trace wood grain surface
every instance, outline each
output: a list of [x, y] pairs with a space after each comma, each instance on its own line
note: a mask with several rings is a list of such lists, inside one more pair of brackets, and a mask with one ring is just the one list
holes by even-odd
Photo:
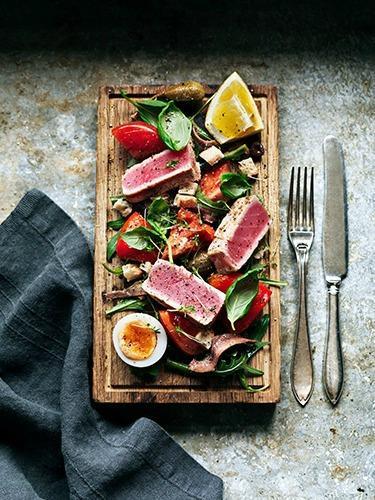
[[[112, 343], [112, 330], [114, 325], [125, 313], [118, 313], [107, 319], [104, 310], [111, 306], [103, 301], [103, 294], [117, 288], [123, 288], [123, 280], [105, 271], [102, 264], [106, 259], [106, 243], [114, 233], [107, 229], [107, 221], [118, 217], [111, 207], [110, 196], [121, 193], [121, 180], [128, 158], [122, 147], [114, 139], [110, 129], [129, 120], [135, 108], [121, 97], [119, 89], [124, 89], [130, 96], [140, 98], [150, 96], [161, 90], [163, 86], [148, 86], [136, 85], [122, 87], [110, 86], [100, 88], [98, 107], [95, 244], [94, 257], [93, 336], [93, 398], [95, 402], [106, 403], [274, 403], [280, 400], [280, 291], [274, 287], [267, 311], [270, 315], [270, 326], [265, 339], [271, 343], [254, 357], [252, 365], [264, 371], [263, 377], [254, 378], [252, 384], [261, 386], [266, 385], [268, 389], [258, 393], [248, 393], [240, 387], [236, 380], [198, 377], [187, 377], [169, 372], [162, 372], [155, 382], [144, 382], [132, 374], [128, 366], [116, 355]], [[252, 85], [253, 92], [265, 126], [261, 134], [261, 141], [266, 150], [259, 164], [259, 176], [254, 191], [263, 197], [264, 203], [273, 221], [268, 235], [270, 274], [271, 279], [279, 279], [280, 260], [279, 253], [280, 227], [279, 222], [278, 132], [277, 88], [269, 85]], [[117, 264], [116, 257], [112, 263]]]

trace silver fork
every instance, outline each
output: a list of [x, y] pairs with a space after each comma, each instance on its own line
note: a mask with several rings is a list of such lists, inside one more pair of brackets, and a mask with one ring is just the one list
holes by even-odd
[[291, 382], [294, 395], [301, 405], [305, 406], [311, 396], [313, 388], [313, 367], [308, 325], [306, 291], [306, 279], [309, 254], [314, 238], [314, 172], [311, 168], [309, 194], [307, 189], [308, 179], [307, 169], [305, 166], [304, 173], [302, 199], [301, 198], [301, 167], [297, 171], [296, 190], [294, 186], [295, 171], [293, 167], [291, 174], [288, 211], [288, 235], [295, 252], [298, 267], [299, 287], [299, 307], [297, 327], [295, 334], [291, 370]]

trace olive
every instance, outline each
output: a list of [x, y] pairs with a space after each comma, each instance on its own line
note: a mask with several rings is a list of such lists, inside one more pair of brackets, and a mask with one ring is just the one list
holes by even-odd
[[265, 152], [264, 147], [260, 142], [253, 142], [249, 147], [250, 155], [252, 159], [259, 160]]

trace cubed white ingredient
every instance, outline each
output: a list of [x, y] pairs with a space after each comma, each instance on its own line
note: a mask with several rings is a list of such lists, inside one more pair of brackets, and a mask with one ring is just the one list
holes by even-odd
[[147, 274], [149, 274], [151, 270], [152, 266], [152, 263], [147, 261], [148, 262], [141, 263], [139, 267], [140, 267], [141, 270]]
[[188, 183], [181, 187], [178, 191], [179, 194], [190, 195], [195, 195], [196, 192], [198, 188], [198, 183], [192, 182], [188, 182]]
[[177, 194], [175, 197], [173, 204], [178, 207], [181, 208], [196, 208], [197, 206], [197, 200], [195, 196], [182, 194]]
[[238, 168], [240, 172], [244, 175], [248, 177], [254, 177], [258, 175], [258, 168], [251, 157], [245, 159], [238, 162]]
[[113, 206], [113, 209], [118, 211], [123, 217], [127, 217], [132, 211], [132, 207], [127, 201], [123, 199], [118, 199]]
[[127, 264], [122, 266], [123, 275], [127, 282], [133, 281], [142, 277], [143, 273], [143, 271], [137, 265], [133, 264]]
[[216, 164], [219, 161], [224, 158], [224, 154], [222, 153], [220, 149], [215, 146], [212, 146], [207, 149], [201, 152], [199, 156], [210, 165], [212, 166]]

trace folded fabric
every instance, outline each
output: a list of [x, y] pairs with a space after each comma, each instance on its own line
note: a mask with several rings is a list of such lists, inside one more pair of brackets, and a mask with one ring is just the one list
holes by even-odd
[[131, 426], [111, 423], [92, 407], [90, 398], [92, 262], [90, 251], [82, 234], [73, 221], [42, 192], [34, 190], [27, 194], [0, 228], [0, 498], [25, 500], [37, 498], [50, 499], [78, 498], [91, 499], [222, 499], [222, 480], [208, 472], [188, 455], [167, 433], [151, 420], [142, 417]]

